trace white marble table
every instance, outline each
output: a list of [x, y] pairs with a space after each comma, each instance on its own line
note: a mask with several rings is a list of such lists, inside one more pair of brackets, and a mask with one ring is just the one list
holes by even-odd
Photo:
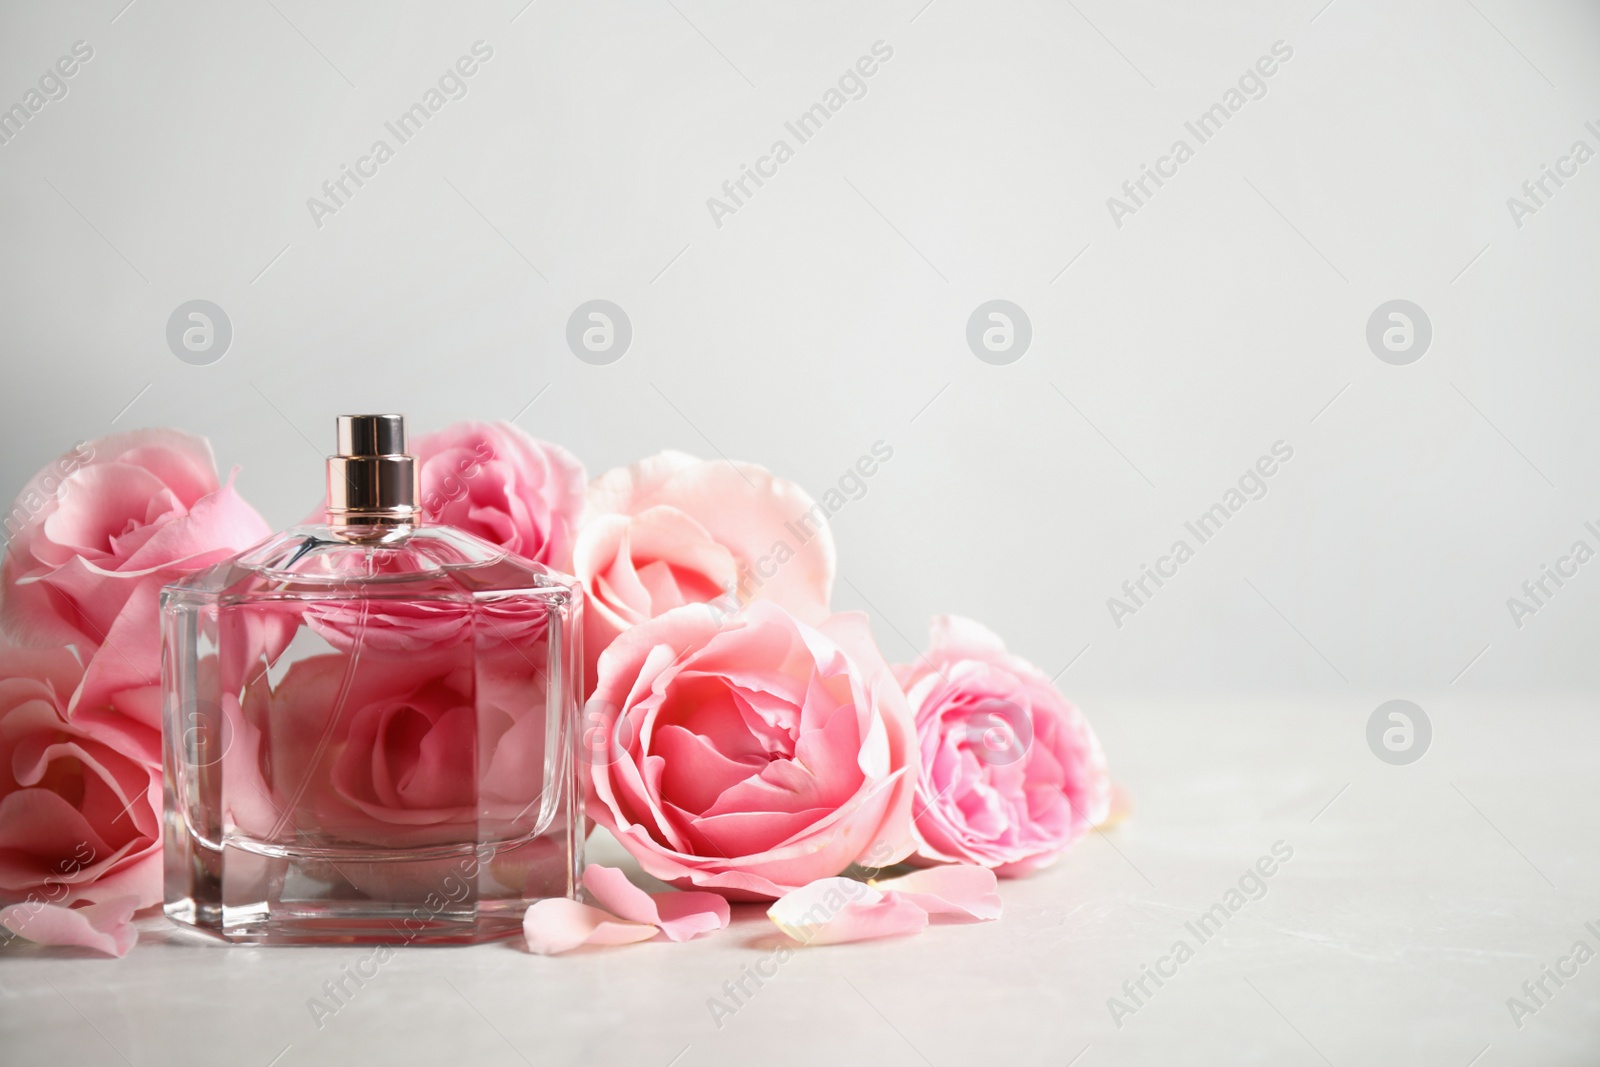
[[[936, 927], [910, 940], [802, 950], [718, 1026], [707, 1003], [773, 951], [775, 933], [757, 908], [745, 909], [723, 935], [688, 944], [651, 944], [544, 959], [510, 945], [402, 950], [319, 1028], [306, 1002], [370, 950], [197, 947], [168, 938], [153, 920], [128, 958], [117, 962], [16, 945], [0, 953], [0, 1063], [331, 1065], [366, 1063], [707, 1065], [866, 1062], [889, 1065], [1078, 1064], [1592, 1065], [1600, 1062], [1600, 959], [1587, 962], [1518, 1021], [1506, 1005], [1567, 955], [1579, 939], [1600, 951], [1600, 865], [1599, 723], [1592, 698], [1407, 694], [1427, 710], [1435, 732], [1427, 756], [1408, 767], [1386, 766], [1366, 748], [1366, 718], [1389, 694], [1348, 694], [1322, 699], [1160, 700], [1084, 697], [1119, 776], [1138, 796], [1138, 815], [1108, 836], [1092, 836], [1052, 872], [1002, 886], [1007, 912], [997, 924]], [[1248, 901], [1203, 942], [1190, 927], [1279, 842], [1293, 853]], [[1131, 1000], [1122, 985], [1140, 980], [1143, 964], [1177, 973]], [[611, 840], [594, 842], [592, 858], [617, 863], [621, 853]], [[1193, 956], [1161, 962], [1182, 939]], [[1135, 1010], [1114, 1021], [1109, 997]]]

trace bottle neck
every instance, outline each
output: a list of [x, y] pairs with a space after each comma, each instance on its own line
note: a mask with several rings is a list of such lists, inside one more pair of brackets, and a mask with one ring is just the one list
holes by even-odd
[[354, 540], [382, 539], [411, 530], [423, 520], [418, 503], [418, 474], [413, 457], [405, 454], [381, 455], [333, 456], [327, 460], [327, 517], [329, 526]]

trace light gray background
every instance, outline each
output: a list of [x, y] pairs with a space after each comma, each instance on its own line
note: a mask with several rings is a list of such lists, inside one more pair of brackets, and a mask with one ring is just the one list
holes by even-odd
[[[1515, 1040], [1501, 1003], [1600, 902], [1573, 868], [1595, 839], [1569, 822], [1593, 791], [1552, 803], [1544, 772], [1592, 703], [1600, 562], [1591, 563], [1519, 630], [1505, 602], [1600, 519], [1593, 427], [1600, 160], [1591, 161], [1518, 229], [1506, 201], [1600, 122], [1600, 8], [1577, 0], [1248, 3], [730, 2], [417, 4], [108, 2], [0, 7], [0, 108], [14, 102], [78, 39], [96, 56], [0, 155], [0, 338], [6, 367], [0, 482], [7, 494], [74, 441], [133, 426], [173, 425], [204, 434], [274, 526], [298, 520], [317, 497], [336, 413], [399, 409], [423, 432], [462, 418], [507, 418], [578, 453], [593, 474], [666, 447], [762, 462], [820, 494], [880, 438], [895, 456], [834, 520], [842, 561], [836, 606], [869, 609], [889, 658], [909, 660], [931, 612], [958, 611], [990, 624], [1090, 710], [1119, 773], [1147, 803], [1120, 848], [1154, 877], [1141, 881], [1097, 838], [1083, 847], [1112, 877], [1190, 911], [1207, 906], [1278, 831], [1216, 824], [1219, 789], [1245, 809], [1304, 820], [1350, 781], [1348, 842], [1316, 861], [1368, 871], [1386, 945], [1508, 906], [1471, 889], [1482, 863], [1518, 872], [1516, 911], [1550, 931], [1508, 935], [1504, 957], [1422, 953], [1435, 978], [1490, 959], [1439, 1063], [1463, 1063], [1488, 1040]], [[1281, 438], [1295, 457], [1144, 609], [1117, 629], [1105, 602]], [[305, 203], [480, 38], [494, 59], [321, 230]], [[881, 39], [895, 54], [825, 128], [719, 229], [705, 203]], [[1252, 100], [1120, 229], [1105, 204], [1280, 39], [1295, 52]], [[1407, 836], [1368, 856], [1359, 843], [1420, 809], [1438, 813], [1431, 846], [1467, 863], [1451, 875], [1458, 911], [1411, 913], [1381, 887], [1423, 856]], [[1412, 768], [1385, 768], [1365, 748], [1367, 715], [1397, 696], [1430, 709], [1436, 754]], [[200, 297], [226, 309], [235, 337], [221, 362], [196, 368], [174, 358], [163, 336], [173, 308]], [[966, 347], [967, 317], [989, 299], [1015, 301], [1032, 319], [1032, 348], [1009, 366], [986, 365]], [[601, 297], [631, 316], [632, 348], [609, 367], [579, 362], [563, 341], [572, 309]], [[1432, 319], [1432, 347], [1408, 367], [1380, 362], [1364, 339], [1372, 310], [1392, 299], [1414, 300]], [[1600, 980], [1589, 974], [1544, 1062], [1582, 1062]], [[1072, 1010], [1106, 1021], [1100, 999], [1151, 952], [1119, 941]], [[1390, 989], [1395, 1034], [1445, 1000], [1409, 977]], [[1306, 995], [1324, 1044], [1356, 1023], [1328, 1002]], [[1259, 728], [1284, 747], [1253, 739], [1221, 779], [1210, 763]], [[1233, 710], [1232, 694], [1280, 700], [1277, 718]], [[1189, 817], [1211, 831], [1190, 851], [1175, 830]], [[1495, 773], [1502, 730], [1522, 776]], [[1452, 772], [1469, 744], [1477, 780]], [[1181, 788], [1140, 775], [1192, 772]], [[1548, 886], [1510, 851], [1530, 850]]]
[[[319, 493], [335, 413], [399, 408], [423, 431], [462, 418], [508, 418], [577, 452], [594, 473], [666, 447], [760, 461], [819, 493], [880, 438], [896, 457], [837, 519], [843, 607], [875, 605], [892, 656], [939, 610], [977, 616], [1053, 673], [1088, 646], [1070, 677], [1080, 686], [1367, 688], [1401, 694], [1450, 683], [1488, 645], [1458, 686], [1591, 686], [1598, 677], [1590, 630], [1600, 579], [1585, 573], [1519, 631], [1504, 602], [1600, 516], [1592, 434], [1599, 160], [1517, 230], [1505, 202], [1598, 120], [1600, 10], [1578, 3], [1238, 4], [892, 4], [544, 3], [465, 5], [187, 4], [141, 0], [112, 21], [120, 5], [8, 5], [0, 31], [0, 100], [9, 105], [80, 38], [96, 56], [0, 155], [0, 309], [8, 373], [2, 482], [12, 488], [76, 440], [124, 427], [170, 424], [205, 434], [275, 526], [297, 520]], [[1117, 630], [1104, 603], [1279, 438], [1295, 446], [1295, 461], [1139, 615]], [[496, 50], [478, 76], [320, 231], [305, 203], [480, 38]], [[1115, 228], [1105, 203], [1280, 38], [1295, 57], [1136, 217]], [[880, 38], [895, 57], [747, 206], [717, 229], [705, 203]], [[621, 362], [597, 368], [574, 359], [562, 340], [570, 311], [597, 296], [627, 309], [636, 335]], [[1035, 326], [1030, 352], [1006, 368], [980, 363], [964, 344], [967, 315], [995, 296], [1025, 307]], [[1363, 341], [1368, 314], [1395, 297], [1426, 308], [1436, 335], [1424, 359], [1404, 368], [1380, 363]], [[163, 341], [168, 314], [195, 297], [226, 308], [236, 336], [219, 364], [185, 366]]]

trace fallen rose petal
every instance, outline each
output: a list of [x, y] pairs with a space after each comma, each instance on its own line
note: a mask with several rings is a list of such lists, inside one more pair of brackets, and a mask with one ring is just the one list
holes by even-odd
[[603, 910], [565, 898], [552, 898], [535, 902], [526, 912], [523, 925], [525, 938], [529, 950], [540, 955], [557, 955], [585, 945], [620, 945], [646, 940], [654, 936], [657, 930], [654, 925], [626, 922]]
[[965, 915], [977, 920], [993, 920], [1001, 915], [1002, 903], [997, 891], [997, 878], [992, 870], [974, 864], [963, 864], [926, 868], [901, 877], [883, 880], [873, 880], [870, 884], [885, 893], [912, 901], [932, 915]]
[[1133, 815], [1135, 809], [1135, 804], [1131, 792], [1123, 784], [1112, 782], [1109, 806], [1106, 816], [1095, 827], [1100, 830], [1112, 829]]
[[730, 922], [730, 909], [726, 898], [714, 893], [675, 891], [650, 894], [632, 884], [620, 869], [591, 864], [584, 870], [583, 881], [585, 888], [599, 905], [624, 920], [658, 926], [668, 939], [677, 942], [725, 928]]
[[658, 924], [665, 935], [672, 941], [683, 941], [725, 928], [729, 925], [731, 915], [727, 899], [719, 894], [684, 891], [651, 894], [660, 917]]
[[127, 896], [79, 908], [72, 908], [38, 902], [24, 902], [0, 909], [0, 925], [18, 935], [41, 945], [82, 947], [120, 958], [128, 952], [137, 940], [137, 932], [130, 920], [137, 907], [137, 897]]
[[908, 897], [879, 891], [871, 886], [848, 878], [830, 877], [814, 881], [782, 896], [768, 910], [767, 915], [787, 936], [804, 945], [834, 944], [919, 933], [928, 925], [928, 912]]

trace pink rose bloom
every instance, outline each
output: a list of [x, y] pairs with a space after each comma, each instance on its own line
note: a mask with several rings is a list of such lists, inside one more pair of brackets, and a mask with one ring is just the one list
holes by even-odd
[[347, 653], [357, 648], [383, 653], [410, 653], [422, 655], [463, 642], [471, 636], [472, 610], [465, 604], [438, 599], [375, 599], [323, 600], [287, 605], [283, 614], [302, 610], [307, 626], [337, 650]]
[[249, 812], [257, 834], [270, 821], [264, 836], [317, 832], [339, 839], [401, 847], [456, 841], [477, 816], [478, 746], [470, 658], [443, 652], [428, 660], [393, 658], [353, 667], [349, 657], [333, 653], [295, 661], [274, 688], [264, 677], [246, 693], [244, 730], [234, 729], [228, 756], [251, 757], [272, 802], [267, 810]]
[[262, 838], [293, 831], [396, 846], [457, 841], [474, 826], [498, 826], [511, 836], [539, 817], [556, 770], [546, 768], [547, 721], [544, 685], [535, 666], [543, 653], [517, 646], [450, 642], [418, 653], [394, 653], [369, 645], [358, 658], [336, 652], [297, 659], [277, 678], [258, 670], [244, 690], [242, 704], [229, 688], [222, 691], [225, 758], [231, 783], [242, 783], [225, 799], [239, 824]]
[[771, 899], [863, 860], [880, 867], [903, 859], [912, 848], [909, 826], [916, 754], [909, 712], [860, 615], [838, 615], [813, 628], [770, 602], [758, 602], [730, 619], [701, 604], [681, 607], [626, 631], [601, 656], [597, 689], [585, 709], [599, 743], [587, 753], [592, 790], [587, 811], [631, 852], [647, 873], [682, 888], [707, 889], [738, 900]]
[[75, 644], [86, 654], [103, 645], [116, 654], [94, 656], [71, 707], [114, 708], [154, 731], [160, 729], [158, 595], [163, 585], [235, 554], [270, 534], [264, 520], [228, 485], [220, 485], [210, 447], [204, 439], [170, 430], [138, 430], [93, 441], [39, 472], [17, 499], [10, 521], [20, 519], [0, 572], [0, 621], [10, 633], [33, 644]]
[[161, 840], [162, 782], [160, 765], [143, 759], [143, 744], [114, 721], [68, 720], [67, 698], [79, 685], [83, 671], [70, 649], [25, 649], [0, 646], [0, 906], [0, 922], [13, 931], [41, 943], [83, 945], [121, 956], [133, 942], [129, 918], [134, 910], [158, 903], [162, 897]]
[[418, 438], [411, 447], [419, 465], [421, 504], [428, 520], [462, 529], [521, 556], [563, 572], [570, 570], [573, 542], [583, 511], [585, 474], [581, 463], [564, 448], [535, 439], [510, 423], [459, 422], [439, 432]]
[[728, 595], [742, 602], [767, 598], [811, 623], [826, 617], [835, 570], [835, 549], [825, 510], [797, 486], [753, 464], [701, 460], [671, 450], [598, 477], [589, 488], [589, 515], [574, 550], [573, 571], [585, 590], [585, 650], [591, 687], [600, 654], [623, 630], [685, 604], [711, 602]]
[[1008, 653], [998, 637], [978, 623], [956, 616], [940, 616], [931, 620], [931, 649], [914, 665], [895, 668], [915, 716], [922, 764], [916, 792], [916, 861], [924, 863], [973, 863], [994, 869], [1000, 875], [1023, 875], [1047, 866], [1109, 813], [1111, 787], [1100, 743], [1078, 709], [1058, 693], [1047, 676], [1026, 661]]

